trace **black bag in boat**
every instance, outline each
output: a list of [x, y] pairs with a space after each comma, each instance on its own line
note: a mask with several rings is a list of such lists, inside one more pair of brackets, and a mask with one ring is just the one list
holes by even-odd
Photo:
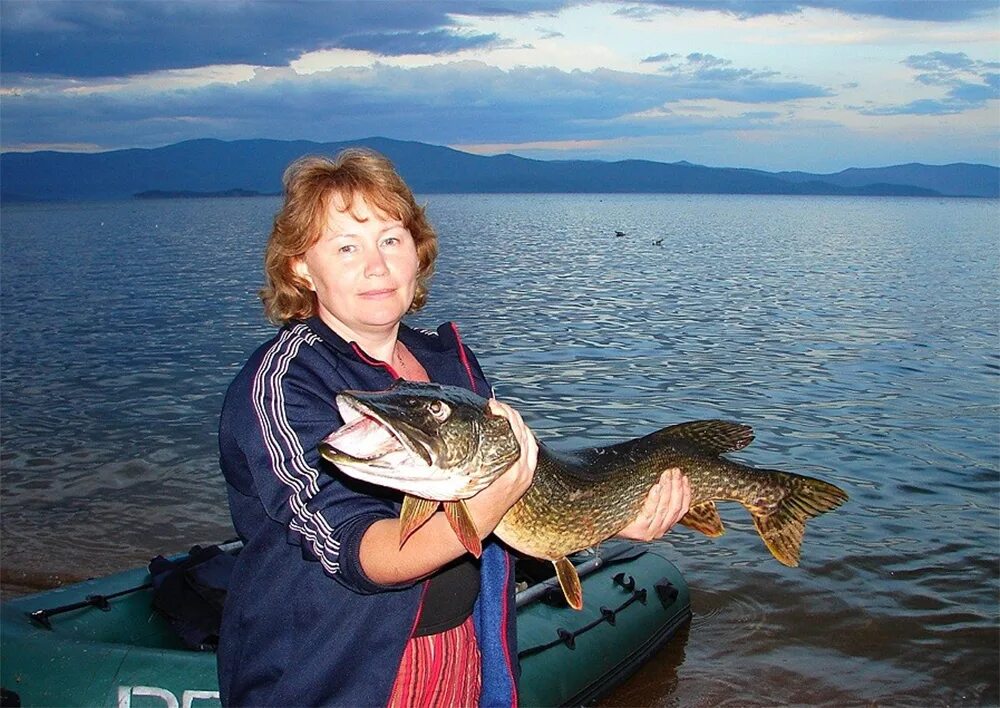
[[153, 587], [153, 607], [163, 614], [185, 645], [190, 648], [202, 651], [213, 651], [217, 648], [223, 606], [235, 557], [214, 545], [203, 547], [197, 545], [192, 547], [188, 555], [175, 561], [159, 555], [152, 559], [149, 566]]

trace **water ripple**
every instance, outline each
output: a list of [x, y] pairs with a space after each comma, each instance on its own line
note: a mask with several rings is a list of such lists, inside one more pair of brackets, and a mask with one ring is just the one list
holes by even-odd
[[[728, 532], [716, 541], [676, 528], [665, 542], [692, 588], [693, 625], [607, 701], [607, 705], [761, 706], [780, 705], [997, 705], [1000, 652], [997, 600], [1000, 590], [1000, 378], [998, 210], [996, 201], [633, 195], [437, 195], [427, 200], [442, 250], [427, 309], [413, 320], [420, 327], [455, 319], [503, 398], [515, 404], [539, 436], [559, 447], [618, 442], [686, 419], [727, 418], [753, 425], [757, 441], [735, 457], [751, 463], [821, 477], [847, 488], [852, 498], [840, 511], [809, 522], [800, 569], [784, 568], [769, 556], [744, 510], [732, 504], [719, 506]], [[5, 326], [0, 332], [3, 590], [105, 573], [230, 533], [214, 433], [225, 387], [248, 355], [272, 330], [260, 316], [261, 252], [277, 199], [244, 199], [3, 206], [2, 297]]]

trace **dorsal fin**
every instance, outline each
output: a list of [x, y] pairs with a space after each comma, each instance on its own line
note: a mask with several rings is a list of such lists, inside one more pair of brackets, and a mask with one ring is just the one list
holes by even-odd
[[676, 441], [682, 441], [695, 445], [705, 451], [718, 454], [740, 450], [750, 444], [754, 438], [752, 427], [729, 421], [717, 420], [702, 420], [688, 422], [666, 427], [652, 435]]

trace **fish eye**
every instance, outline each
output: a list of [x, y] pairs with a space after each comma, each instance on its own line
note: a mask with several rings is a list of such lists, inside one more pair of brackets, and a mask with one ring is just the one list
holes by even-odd
[[436, 420], [443, 421], [449, 417], [451, 413], [450, 407], [442, 401], [438, 400], [434, 400], [429, 404], [428, 409], [430, 413]]

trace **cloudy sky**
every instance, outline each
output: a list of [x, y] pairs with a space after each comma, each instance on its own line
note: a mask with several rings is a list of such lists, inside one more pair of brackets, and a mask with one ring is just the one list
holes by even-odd
[[3, 150], [96, 150], [159, 146], [193, 138], [263, 138], [337, 141], [377, 135], [449, 146], [483, 154], [505, 152], [545, 159], [646, 159], [726, 166], [826, 171], [912, 162], [1000, 162], [1000, 2], [996, 0], [641, 0], [630, 2], [575, 0], [349, 0], [293, 2], [262, 0], [0, 0], [0, 142]]

